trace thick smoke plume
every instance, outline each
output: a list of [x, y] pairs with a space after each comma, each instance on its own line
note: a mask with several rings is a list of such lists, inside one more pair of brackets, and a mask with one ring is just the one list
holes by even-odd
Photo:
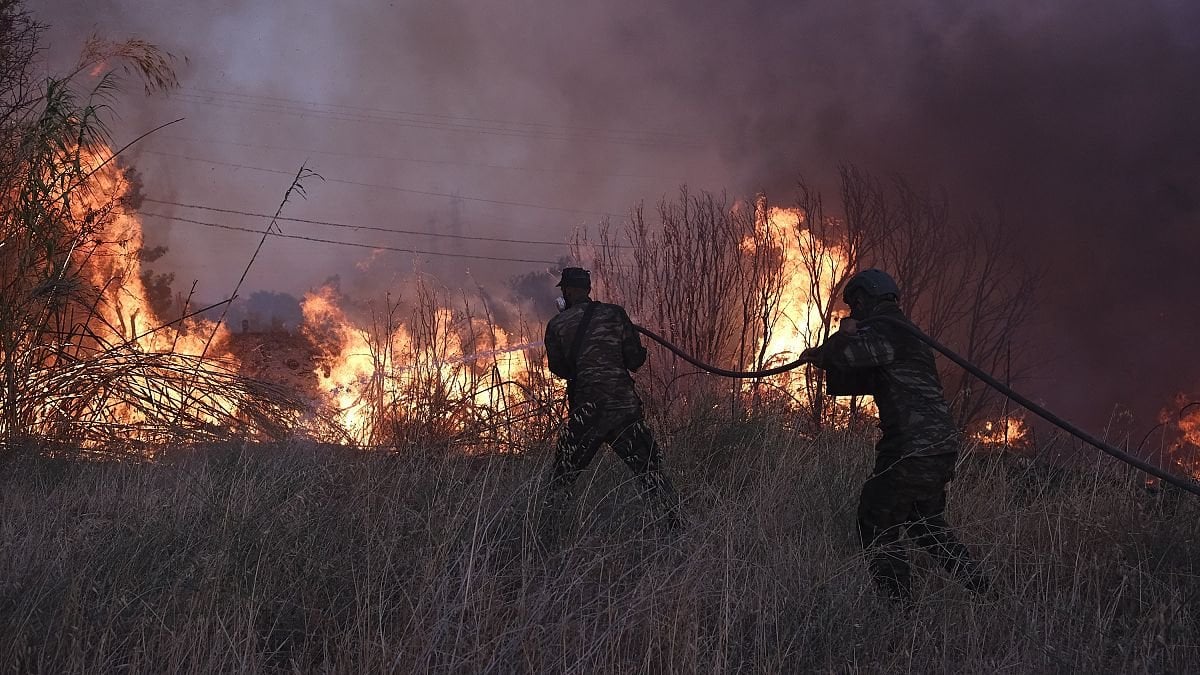
[[[188, 119], [142, 144], [134, 159], [146, 179], [147, 212], [262, 229], [263, 220], [160, 203], [200, 204], [254, 213], [271, 212], [299, 163], [307, 159], [328, 181], [310, 186], [310, 201], [288, 207], [292, 217], [448, 235], [565, 242], [574, 229], [673, 192], [681, 183], [743, 195], [763, 189], [785, 203], [799, 175], [828, 187], [840, 162], [946, 189], [958, 214], [1000, 213], [1031, 263], [1047, 269], [1039, 322], [1030, 336], [1041, 368], [1026, 388], [1069, 416], [1097, 424], [1119, 405], [1133, 408], [1144, 425], [1175, 392], [1200, 389], [1196, 256], [1200, 246], [1200, 6], [1182, 2], [848, 2], [609, 2], [580, 7], [566, 3], [266, 3], [210, 0], [190, 3], [48, 0], [31, 8], [52, 27], [48, 61], [66, 62], [87, 33], [143, 37], [178, 55], [182, 89], [169, 97], [123, 104], [117, 137], [130, 137], [178, 114]], [[297, 294], [338, 273], [347, 292], [374, 293], [421, 268], [451, 283], [494, 285], [516, 274], [553, 267], [566, 246], [396, 234], [284, 222], [285, 233], [427, 251], [418, 255], [276, 240], [249, 280], [255, 289]], [[147, 217], [147, 240], [170, 247], [167, 260], [181, 283], [197, 277], [214, 297], [239, 273], [254, 235]]]

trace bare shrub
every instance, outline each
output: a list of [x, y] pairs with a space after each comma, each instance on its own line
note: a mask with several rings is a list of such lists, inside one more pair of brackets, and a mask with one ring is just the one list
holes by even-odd
[[[884, 182], [852, 166], [840, 170], [839, 206], [831, 213], [821, 192], [801, 181], [794, 205], [778, 213], [765, 195], [733, 203], [705, 192], [695, 196], [684, 189], [676, 202], [660, 202], [653, 222], [639, 206], [621, 226], [603, 222], [596, 236], [580, 235], [572, 252], [599, 277], [598, 293], [626, 306], [632, 316], [701, 359], [726, 368], [752, 370], [782, 363], [829, 337], [841, 315], [841, 290], [853, 272], [873, 266], [890, 271], [904, 290], [903, 308], [918, 325], [974, 362], [1010, 381], [1024, 373], [1028, 363], [1012, 360], [1019, 329], [1030, 316], [1038, 274], [1022, 264], [999, 219], [953, 217], [945, 195], [921, 192], [900, 177]], [[639, 378], [657, 407], [666, 411], [712, 410], [714, 400], [735, 411], [762, 408], [764, 397], [804, 413], [808, 428], [852, 424], [863, 417], [861, 400], [836, 401], [825, 395], [823, 373], [813, 368], [749, 384], [724, 382], [700, 374], [657, 349], [646, 375]], [[944, 364], [943, 378], [959, 424], [966, 427], [997, 413], [998, 398], [950, 364]], [[793, 344], [780, 345], [777, 336], [794, 336]]]
[[[749, 370], [763, 367], [767, 356], [761, 348], [779, 320], [779, 296], [782, 290], [782, 261], [775, 232], [759, 225], [755, 203], [732, 205], [724, 197], [706, 193], [692, 194], [684, 187], [675, 202], [661, 201], [651, 222], [640, 205], [634, 209], [628, 222], [619, 228], [605, 221], [593, 241], [585, 232], [574, 242], [574, 257], [588, 261], [592, 269], [597, 297], [624, 305], [635, 322], [641, 322], [700, 359], [732, 369]], [[639, 379], [652, 406], [664, 413], [688, 415], [717, 405], [737, 417], [742, 406], [741, 383], [712, 377], [661, 350], [655, 349]]]
[[[1011, 353], [1024, 353], [1018, 342], [1020, 329], [1029, 317], [1034, 305], [1039, 273], [1025, 264], [1020, 253], [1006, 236], [1005, 223], [998, 217], [955, 217], [945, 194], [920, 191], [899, 176], [884, 184], [855, 168], [842, 169], [842, 190], [847, 235], [857, 268], [878, 267], [892, 273], [905, 292], [900, 304], [911, 319], [933, 338], [943, 342], [970, 361], [1010, 381], [1031, 365], [1025, 360], [1012, 364]], [[961, 427], [997, 413], [995, 393], [953, 365], [943, 361], [942, 378]]]

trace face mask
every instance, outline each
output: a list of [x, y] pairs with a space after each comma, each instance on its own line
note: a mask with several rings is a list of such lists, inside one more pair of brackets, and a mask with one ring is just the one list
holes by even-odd
[[567, 307], [567, 302], [564, 297], [558, 296], [560, 297], [555, 298], [555, 303], [558, 310], [560, 312], [564, 311]]

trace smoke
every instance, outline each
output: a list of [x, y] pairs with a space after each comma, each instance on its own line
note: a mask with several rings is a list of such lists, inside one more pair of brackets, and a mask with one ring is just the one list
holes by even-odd
[[[151, 199], [271, 213], [300, 162], [307, 161], [327, 180], [308, 184], [310, 199], [285, 209], [293, 217], [451, 235], [431, 238], [283, 222], [284, 232], [425, 251], [417, 256], [395, 251], [356, 268], [370, 250], [274, 239], [247, 282], [254, 288], [298, 294], [336, 273], [361, 294], [387, 288], [417, 270], [490, 284], [554, 267], [565, 246], [462, 239], [471, 236], [565, 242], [574, 229], [673, 193], [679, 184], [744, 194], [763, 188], [785, 202], [799, 175], [828, 187], [837, 164], [852, 163], [877, 173], [897, 172], [920, 184], [946, 187], [959, 214], [1000, 212], [1031, 263], [1047, 269], [1040, 321], [1031, 335], [1041, 368], [1031, 391], [1065, 414], [1095, 423], [1116, 404], [1135, 407], [1144, 422], [1176, 391], [1200, 388], [1200, 361], [1190, 356], [1200, 332], [1195, 294], [1200, 196], [1200, 33], [1200, 6], [1167, 0], [1042, 3], [1005, 1], [804, 3], [758, 0], [743, 2], [472, 3], [263, 3], [211, 0], [180, 5], [122, 0], [47, 0], [33, 9], [52, 27], [51, 59], [64, 58], [87, 32], [145, 37], [180, 56], [182, 91], [122, 108], [118, 134], [129, 137], [177, 114], [188, 119], [144, 143], [135, 158]], [[201, 279], [214, 293], [245, 264], [255, 237], [148, 218], [148, 241], [168, 245], [179, 280]], [[211, 221], [213, 214], [160, 203], [164, 214]], [[262, 228], [262, 219], [227, 215], [225, 222]]]

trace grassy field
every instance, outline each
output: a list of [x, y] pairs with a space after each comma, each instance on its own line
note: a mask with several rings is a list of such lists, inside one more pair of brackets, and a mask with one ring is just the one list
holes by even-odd
[[1134, 476], [1051, 472], [1013, 460], [967, 454], [952, 492], [950, 514], [962, 537], [997, 579], [998, 597], [980, 600], [944, 577], [923, 554], [914, 554], [919, 605], [908, 614], [875, 597], [859, 554], [853, 519], [858, 489], [870, 463], [869, 442], [840, 435], [807, 441], [769, 423], [697, 431], [667, 440], [668, 457], [690, 521], [682, 531], [670, 532], [642, 504], [622, 465], [608, 452], [580, 482], [574, 512], [555, 528], [540, 518], [538, 489], [549, 462], [549, 449], [535, 449], [525, 456], [449, 457], [442, 453], [372, 454], [305, 446], [179, 451], [154, 464], [13, 460], [0, 480], [0, 663], [6, 670], [53, 672], [759, 672], [1200, 672], [1200, 507], [1187, 495], [1148, 493]]

